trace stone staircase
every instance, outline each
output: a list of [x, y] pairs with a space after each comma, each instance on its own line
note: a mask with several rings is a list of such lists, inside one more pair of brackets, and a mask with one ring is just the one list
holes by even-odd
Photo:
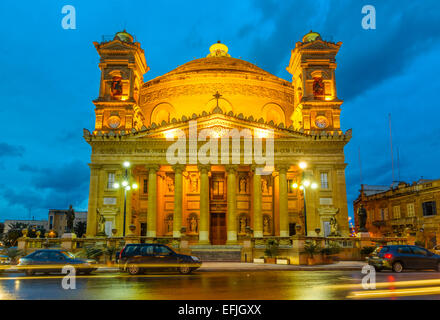
[[215, 245], [196, 245], [191, 247], [191, 254], [200, 258], [204, 262], [214, 261], [235, 262], [241, 262], [241, 252], [242, 246], [235, 246], [231, 245], [227, 246]]

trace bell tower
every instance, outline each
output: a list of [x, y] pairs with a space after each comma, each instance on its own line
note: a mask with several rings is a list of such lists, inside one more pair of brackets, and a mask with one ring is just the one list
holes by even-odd
[[312, 131], [318, 131], [341, 132], [340, 127], [340, 112], [343, 101], [337, 98], [335, 75], [336, 63], [336, 56], [343, 42], [334, 43], [323, 41], [319, 33], [311, 31], [303, 37], [302, 41], [297, 42], [295, 47], [292, 52], [289, 64], [287, 71], [292, 74], [292, 81], [295, 91], [295, 98], [294, 111], [292, 117], [293, 125], [296, 130], [303, 130], [308, 133]]
[[125, 31], [116, 33], [112, 41], [94, 42], [95, 47], [100, 56], [100, 62], [99, 67], [101, 71], [100, 89], [98, 99], [94, 100], [96, 120], [95, 123], [95, 132], [122, 131], [129, 131], [133, 129], [139, 130], [143, 126], [144, 118], [139, 107], [139, 102], [140, 90], [143, 83], [143, 76], [149, 69], [145, 59], [144, 50], [140, 47], [140, 43], [134, 41], [134, 37]]

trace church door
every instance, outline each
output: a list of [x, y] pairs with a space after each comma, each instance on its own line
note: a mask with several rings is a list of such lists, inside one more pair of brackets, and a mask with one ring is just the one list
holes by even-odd
[[226, 184], [224, 172], [213, 172], [210, 181], [210, 226], [210, 240], [212, 245], [224, 245], [227, 239], [226, 218], [227, 201], [226, 200]]
[[226, 233], [227, 235], [226, 228], [226, 214], [224, 213], [211, 213], [210, 241], [212, 245], [224, 245], [226, 242]]

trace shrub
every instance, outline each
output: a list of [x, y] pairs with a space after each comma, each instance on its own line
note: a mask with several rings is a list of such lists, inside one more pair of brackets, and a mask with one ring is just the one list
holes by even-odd
[[84, 257], [88, 259], [93, 259], [99, 261], [99, 259], [104, 253], [104, 252], [103, 248], [99, 247], [91, 246], [86, 246], [79, 252], [79, 256]]
[[271, 239], [267, 241], [266, 248], [264, 252], [265, 256], [270, 257], [272, 257], [271, 258], [276, 256], [278, 252], [279, 244], [276, 240]]
[[23, 254], [23, 252], [17, 248], [15, 247], [10, 247], [5, 250], [5, 254], [10, 258], [11, 262], [11, 264], [15, 264], [18, 262], [18, 258], [22, 256]]
[[322, 254], [329, 255], [337, 254], [341, 251], [341, 247], [338, 242], [334, 241], [329, 241], [325, 248], [324, 247], [321, 251]]
[[311, 241], [310, 240], [306, 241], [304, 246], [304, 250], [313, 260], [314, 255], [320, 253], [322, 249], [321, 250], [321, 246], [315, 241]]
[[366, 255], [368, 255], [372, 253], [376, 248], [377, 247], [371, 246], [365, 246], [367, 247], [362, 247], [360, 253]]

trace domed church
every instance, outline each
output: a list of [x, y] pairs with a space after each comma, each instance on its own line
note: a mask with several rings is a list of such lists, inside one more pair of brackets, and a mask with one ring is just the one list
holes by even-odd
[[94, 44], [100, 57], [99, 67], [101, 71], [99, 97], [92, 102], [95, 106], [95, 129], [84, 129], [84, 139], [92, 148], [87, 230], [87, 237], [105, 236], [130, 237], [142, 242], [167, 241], [177, 247], [185, 243], [188, 247], [243, 246], [247, 239], [256, 244], [269, 238], [278, 238], [282, 244], [296, 236], [349, 236], [345, 175], [344, 147], [351, 138], [351, 130], [342, 133], [340, 126], [341, 101], [337, 95], [335, 75], [337, 53], [342, 43], [325, 42], [318, 33], [311, 31], [294, 45], [287, 71], [293, 76], [291, 81], [284, 80], [249, 62], [231, 56], [234, 52], [221, 42], [214, 43], [199, 59], [192, 60], [157, 78], [144, 82], [144, 76], [149, 70], [144, 51], [134, 37], [124, 30], [116, 34], [112, 40]]

